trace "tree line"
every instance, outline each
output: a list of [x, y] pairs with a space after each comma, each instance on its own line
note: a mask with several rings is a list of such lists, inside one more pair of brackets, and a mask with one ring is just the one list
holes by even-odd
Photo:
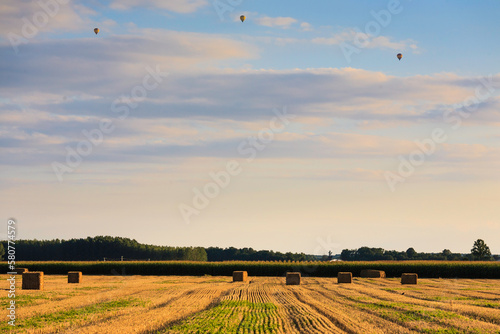
[[[252, 261], [309, 261], [316, 260], [315, 256], [298, 253], [283, 253], [265, 250], [257, 251], [251, 248], [243, 248], [239, 249], [232, 247], [226, 248], [212, 247], [208, 248], [198, 247], [173, 247], [142, 244], [133, 239], [107, 236], [96, 236], [83, 239], [57, 240], [16, 240], [16, 261], [95, 261], [144, 260], [158, 261], [171, 260], [204, 261], [231, 261], [235, 260]], [[1, 241], [0, 246], [0, 260], [3, 260], [3, 247], [7, 248], [7, 241]]]
[[486, 261], [491, 260], [500, 260], [500, 256], [496, 255], [492, 256], [489, 248], [481, 238], [475, 241], [470, 254], [452, 253], [448, 248], [439, 253], [431, 253], [417, 252], [414, 248], [410, 247], [405, 251], [385, 250], [382, 248], [376, 248], [362, 247], [358, 249], [345, 249], [341, 252], [340, 259], [344, 261], [368, 261], [391, 260], [432, 260], [437, 261], [441, 260], [445, 261], [480, 260]]
[[[89, 261], [146, 260], [157, 261], [164, 260], [213, 261], [326, 261], [334, 259], [332, 252], [323, 256], [307, 255], [303, 253], [284, 253], [265, 250], [257, 251], [251, 248], [188, 247], [173, 247], [142, 244], [133, 239], [119, 237], [97, 236], [84, 239], [55, 240], [16, 240], [16, 261]], [[500, 260], [500, 256], [496, 255], [492, 256], [489, 248], [483, 240], [477, 239], [474, 244], [470, 254], [452, 253], [448, 248], [439, 253], [419, 253], [413, 248], [409, 248], [405, 251], [385, 250], [381, 248], [362, 247], [357, 249], [344, 249], [340, 255], [340, 259], [344, 261], [412, 260], [445, 260], [450, 261], [473, 260]], [[7, 241], [1, 241], [0, 246], [0, 260], [4, 260]]]
[[232, 247], [226, 248], [225, 249], [217, 247], [210, 247], [206, 249], [208, 261], [258, 261], [312, 261], [317, 260], [317, 257], [313, 255], [307, 255], [303, 253], [290, 253], [292, 252], [283, 253], [266, 250], [257, 251], [251, 248], [242, 248], [240, 249]]
[[[94, 261], [98, 260], [102, 261], [107, 260], [129, 260], [180, 260], [203, 261], [207, 261], [207, 253], [203, 247], [171, 247], [142, 244], [133, 239], [119, 237], [103, 236], [97, 236], [84, 239], [79, 239], [61, 240], [57, 239], [51, 240], [18, 240], [15, 245], [17, 261]], [[7, 241], [2, 241], [3, 247], [7, 248]]]

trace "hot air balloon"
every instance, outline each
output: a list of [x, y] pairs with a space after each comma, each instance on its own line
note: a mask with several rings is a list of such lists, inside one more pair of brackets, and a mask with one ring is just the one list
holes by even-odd
[[397, 57], [400, 61], [403, 56], [401, 53], [400, 53], [399, 54], [398, 52]]
[[96, 28], [94, 30], [95, 34], [98, 34], [99, 30], [100, 29]]
[[246, 17], [243, 15], [241, 15], [240, 18], [241, 22], [244, 22]]

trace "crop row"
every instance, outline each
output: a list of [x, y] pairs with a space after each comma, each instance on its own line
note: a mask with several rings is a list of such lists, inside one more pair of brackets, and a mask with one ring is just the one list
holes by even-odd
[[[157, 261], [131, 262], [127, 261], [107, 262], [85, 262], [18, 262], [16, 267], [24, 267], [32, 271], [42, 271], [46, 274], [65, 274], [69, 271], [81, 271], [86, 275], [171, 275], [194, 276], [206, 275], [219, 276], [231, 276], [233, 271], [243, 270], [247, 271], [249, 276], [283, 276], [290, 271], [301, 272], [303, 276], [324, 277], [336, 277], [338, 272], [352, 272], [354, 276], [359, 276], [362, 269], [371, 269], [382, 270], [386, 272], [387, 277], [400, 277], [402, 273], [416, 273], [422, 278], [491, 278], [500, 279], [500, 262], [454, 262], [432, 261], [368, 262], [242, 262], [238, 261], [224, 262]], [[4, 264], [4, 273], [9, 271]]]

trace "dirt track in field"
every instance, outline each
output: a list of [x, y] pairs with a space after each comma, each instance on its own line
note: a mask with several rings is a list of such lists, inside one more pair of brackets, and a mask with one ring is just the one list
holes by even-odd
[[[399, 279], [377, 279], [355, 278], [353, 284], [337, 284], [336, 278], [303, 278], [301, 286], [285, 286], [283, 277], [251, 277], [249, 283], [233, 283], [231, 277], [127, 276], [85, 276], [81, 284], [68, 284], [66, 276], [45, 276], [45, 289], [41, 291], [22, 290], [18, 279], [16, 295], [16, 328], [7, 324], [7, 316], [2, 316], [0, 332], [25, 333], [142, 333], [301, 333], [500, 333], [500, 280], [436, 279], [420, 279], [418, 285], [401, 285]], [[2, 305], [8, 304], [6, 275], [1, 275]], [[2, 314], [6, 314], [6, 307], [2, 307]]]

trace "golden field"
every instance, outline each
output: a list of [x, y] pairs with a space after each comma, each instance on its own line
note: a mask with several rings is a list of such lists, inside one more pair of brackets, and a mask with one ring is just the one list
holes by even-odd
[[355, 277], [352, 284], [337, 284], [337, 278], [323, 278], [303, 277], [301, 286], [285, 286], [285, 277], [251, 277], [248, 283], [232, 283], [232, 277], [220, 276], [84, 276], [81, 284], [68, 284], [66, 275], [46, 275], [44, 291], [22, 290], [19, 275], [16, 284], [16, 327], [9, 326], [7, 317], [8, 293], [7, 275], [0, 275], [3, 292], [0, 332], [27, 333], [258, 333], [473, 333], [500, 333], [500, 280], [474, 279], [419, 279], [418, 285], [401, 285], [399, 278], [372, 279]]

